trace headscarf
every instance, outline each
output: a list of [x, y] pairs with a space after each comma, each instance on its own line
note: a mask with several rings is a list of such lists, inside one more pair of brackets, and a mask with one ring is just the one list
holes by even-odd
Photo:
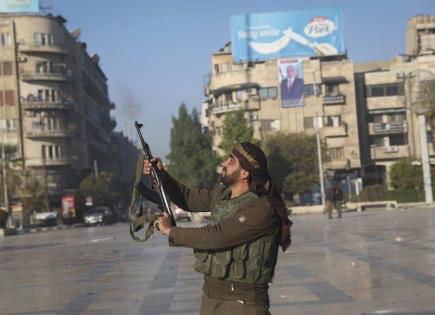
[[249, 190], [255, 193], [261, 197], [266, 197], [270, 200], [282, 222], [281, 245], [284, 252], [290, 245], [291, 243], [291, 237], [289, 228], [292, 224], [288, 217], [287, 208], [281, 196], [281, 191], [273, 181], [268, 172], [268, 165], [266, 156], [262, 149], [256, 145], [250, 142], [235, 143], [232, 153], [239, 161], [242, 168], [250, 173], [249, 184]]

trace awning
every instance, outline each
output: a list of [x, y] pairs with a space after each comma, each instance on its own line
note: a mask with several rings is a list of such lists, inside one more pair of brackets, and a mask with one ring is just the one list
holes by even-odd
[[406, 112], [406, 108], [401, 107], [399, 108], [392, 108], [378, 109], [368, 110], [369, 114], [380, 114], [397, 113], [401, 113]]
[[322, 83], [346, 83], [349, 81], [343, 76], [335, 76], [331, 77], [322, 77]]
[[258, 88], [259, 86], [259, 84], [255, 83], [247, 83], [243, 84], [237, 84], [224, 86], [214, 90], [210, 91], [211, 94], [222, 94], [222, 93], [234, 91], [239, 90], [244, 90], [252, 88]]

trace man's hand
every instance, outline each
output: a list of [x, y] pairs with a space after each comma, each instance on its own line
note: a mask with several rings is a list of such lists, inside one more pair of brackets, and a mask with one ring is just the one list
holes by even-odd
[[283, 224], [282, 227], [281, 236], [280, 245], [284, 253], [291, 245], [291, 234], [290, 229], [291, 225], [289, 224]]
[[[167, 213], [164, 213], [163, 215], [159, 217], [155, 220], [154, 225], [155, 229], [160, 231], [161, 234], [168, 236], [170, 232], [171, 228], [171, 223], [170, 225], [169, 217]], [[157, 227], [158, 224], [158, 229]]]
[[152, 167], [155, 166], [159, 171], [164, 170], [162, 163], [160, 158], [156, 157], [150, 160], [144, 160], [143, 169], [143, 174], [146, 175], [150, 175]]

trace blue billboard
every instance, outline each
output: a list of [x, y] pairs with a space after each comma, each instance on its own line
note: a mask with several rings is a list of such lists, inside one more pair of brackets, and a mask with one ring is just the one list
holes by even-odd
[[340, 9], [316, 9], [318, 10], [265, 13], [231, 16], [231, 35], [233, 59], [236, 61], [248, 61], [278, 59], [283, 57], [327, 55], [337, 55], [345, 53], [343, 37], [342, 12]]
[[11, 13], [35, 13], [39, 12], [39, 0], [0, 0], [0, 12]]

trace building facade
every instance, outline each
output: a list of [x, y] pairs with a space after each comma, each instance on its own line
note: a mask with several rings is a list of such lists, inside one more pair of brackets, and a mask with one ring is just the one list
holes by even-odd
[[60, 16], [33, 14], [4, 14], [0, 15], [0, 102], [1, 124], [5, 142], [17, 149], [16, 158], [24, 178], [36, 177], [41, 183], [45, 182], [48, 188], [52, 207], [59, 207], [61, 195], [66, 191], [74, 190], [78, 187], [79, 181], [96, 167], [101, 171], [110, 170], [113, 163], [111, 159], [113, 131], [116, 125], [115, 119], [109, 114], [115, 107], [108, 95], [107, 79], [99, 64], [99, 55], [89, 55], [86, 49], [86, 44], [79, 40], [79, 31], [69, 32], [65, 26], [66, 20]]
[[226, 114], [238, 110], [244, 110], [249, 126], [253, 128], [255, 138], [264, 140], [267, 136], [277, 132], [314, 134], [318, 129], [321, 138], [327, 149], [328, 159], [325, 165], [327, 170], [353, 172], [361, 167], [360, 151], [357, 120], [353, 63], [343, 56], [332, 58], [314, 58], [304, 60], [303, 65], [305, 93], [303, 106], [286, 108], [281, 106], [280, 89], [276, 60], [261, 62], [236, 64], [232, 62], [231, 48], [229, 44], [220, 51], [212, 55], [212, 71], [206, 84], [205, 91], [207, 100], [203, 105], [203, 122], [214, 135], [213, 141], [215, 150], [219, 151], [218, 145], [222, 140], [222, 132], [223, 124]]
[[[347, 176], [364, 178], [366, 184], [380, 183], [389, 186], [389, 171], [392, 164], [400, 158], [408, 157], [421, 161], [421, 134], [418, 121], [418, 111], [416, 105], [419, 87], [425, 82], [435, 80], [435, 17], [426, 15], [418, 15], [409, 20], [406, 36], [406, 48], [408, 55], [389, 60], [355, 64], [345, 56], [336, 56], [307, 58], [303, 61], [304, 95], [304, 106], [286, 108], [281, 106], [280, 85], [277, 70], [277, 59], [261, 62], [233, 63], [230, 43], [212, 55], [212, 70], [206, 81], [205, 90], [206, 101], [202, 105], [202, 121], [214, 135], [214, 147], [219, 151], [218, 145], [222, 140], [222, 129], [225, 115], [236, 110], [244, 110], [246, 119], [254, 131], [254, 137], [263, 141], [269, 135], [277, 132], [313, 134], [318, 131], [326, 150], [328, 158], [324, 165], [325, 169], [342, 178]], [[432, 140], [432, 121], [426, 125], [428, 151], [431, 158], [435, 158]]]

